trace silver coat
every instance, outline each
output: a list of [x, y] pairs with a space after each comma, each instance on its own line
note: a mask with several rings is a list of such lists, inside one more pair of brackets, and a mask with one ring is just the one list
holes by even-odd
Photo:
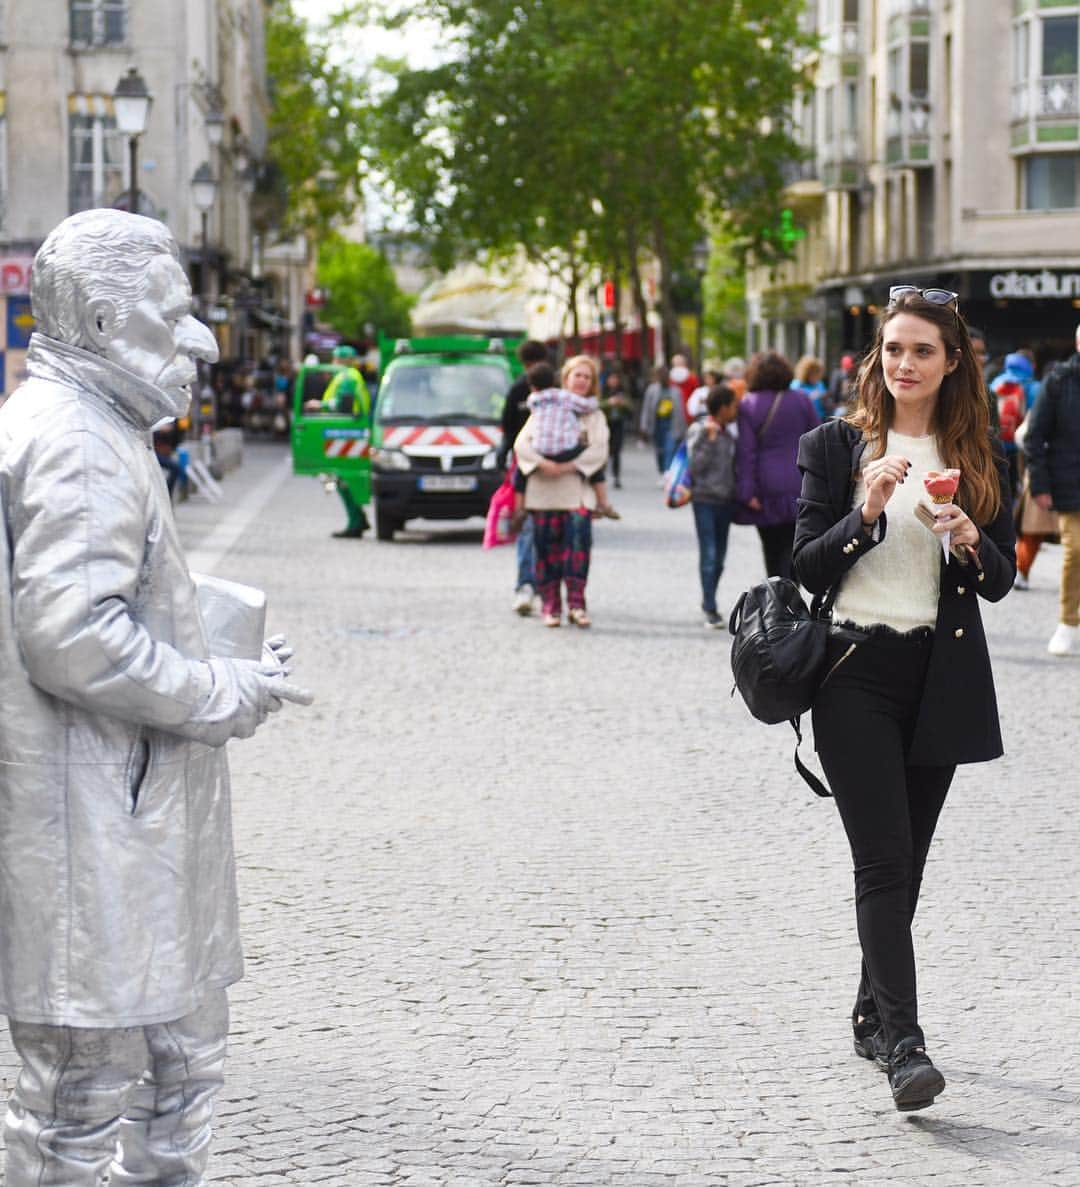
[[233, 732], [236, 686], [227, 660], [208, 661], [206, 634], [148, 430], [175, 410], [162, 390], [96, 355], [35, 333], [27, 357], [29, 377], [0, 411], [0, 559], [0, 1011], [22, 1021], [86, 1027], [132, 1026], [171, 1020], [193, 1012], [208, 989], [225, 986], [242, 976], [225, 741]]

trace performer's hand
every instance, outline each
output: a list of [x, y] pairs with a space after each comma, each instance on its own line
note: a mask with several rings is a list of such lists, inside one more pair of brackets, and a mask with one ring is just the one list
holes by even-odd
[[285, 701], [301, 704], [312, 704], [314, 697], [310, 692], [285, 680], [280, 663], [275, 659], [271, 662], [240, 660], [215, 661], [229, 663], [237, 682], [238, 702], [233, 716], [232, 736], [244, 738], [252, 736], [258, 727], [264, 723], [270, 713], [279, 711]]
[[1033, 495], [1034, 502], [1044, 511], [1048, 512], [1053, 510], [1052, 494], [1047, 493]]
[[283, 679], [274, 678], [271, 687], [271, 697], [278, 702], [269, 711], [277, 711], [281, 706], [281, 702], [286, 701], [301, 705], [311, 705], [314, 701], [314, 694], [309, 690]]
[[282, 633], [269, 638], [264, 641], [262, 653], [262, 663], [271, 665], [275, 662], [280, 665], [281, 673], [287, 677], [292, 672], [287, 663], [293, 657], [294, 651], [287, 643], [286, 638]]

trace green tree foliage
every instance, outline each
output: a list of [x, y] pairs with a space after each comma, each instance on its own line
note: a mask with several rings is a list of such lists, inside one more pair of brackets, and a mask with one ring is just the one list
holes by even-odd
[[686, 263], [709, 222], [721, 217], [739, 251], [777, 255], [776, 227], [784, 163], [799, 154], [786, 131], [786, 113], [800, 80], [795, 49], [805, 42], [797, 27], [802, 0], [475, 0], [417, 0], [411, 10], [437, 21], [445, 33], [446, 59], [435, 68], [400, 68], [394, 87], [379, 104], [372, 131], [394, 194], [444, 260], [482, 249], [508, 252], [522, 246], [533, 258], [557, 261], [574, 279], [591, 263], [634, 281], [639, 254], [647, 247], [662, 261], [661, 306], [666, 328], [676, 324], [670, 278]]
[[391, 337], [409, 336], [410, 312], [413, 301], [399, 289], [389, 260], [371, 245], [351, 242], [336, 234], [323, 239], [319, 249], [317, 267], [318, 285], [329, 293], [321, 318], [346, 338], [361, 339], [370, 336], [365, 327], [369, 325]]
[[334, 24], [320, 32], [309, 28], [295, 13], [290, 0], [273, 0], [266, 19], [266, 56], [270, 96], [268, 164], [260, 176], [257, 210], [289, 231], [323, 232], [349, 218], [360, 200], [360, 170], [365, 138], [366, 88], [363, 80], [334, 54]]
[[712, 238], [707, 269], [703, 284], [703, 334], [709, 354], [722, 358], [743, 354], [746, 340], [746, 273], [744, 263], [733, 248], [729, 238], [722, 232], [716, 232]]

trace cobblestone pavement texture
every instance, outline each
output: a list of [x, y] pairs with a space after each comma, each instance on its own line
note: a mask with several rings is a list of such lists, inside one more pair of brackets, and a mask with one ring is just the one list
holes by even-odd
[[[512, 549], [482, 552], [477, 526], [432, 525], [388, 543], [331, 540], [342, 514], [314, 480], [286, 476], [258, 508], [286, 461], [282, 448], [253, 445], [218, 507], [191, 501], [177, 509], [185, 541], [199, 548], [221, 516], [258, 509], [216, 569], [269, 590], [272, 628], [285, 630], [297, 648], [298, 677], [319, 695], [311, 710], [286, 710], [252, 741], [232, 746], [247, 978], [233, 990], [233, 1045], [208, 1182], [224, 1187], [510, 1187], [693, 1187], [850, 1184], [993, 1185], [1080, 1184], [1080, 941], [1075, 900], [1080, 832], [1075, 773], [1080, 661], [1049, 658], [1044, 647], [1055, 623], [1060, 550], [1048, 547], [1033, 568], [1032, 589], [986, 609], [1009, 756], [958, 775], [929, 863], [917, 925], [923, 1024], [949, 1087], [932, 1110], [904, 1117], [894, 1112], [884, 1076], [852, 1054], [848, 1016], [858, 967], [848, 850], [832, 804], [816, 800], [792, 772], [790, 730], [757, 725], [730, 694], [727, 634], [701, 628], [691, 514], [663, 509], [647, 451], [630, 450], [620, 523], [598, 526], [589, 593], [594, 629], [553, 631], [511, 614]], [[762, 571], [755, 534], [735, 528], [720, 597], [727, 604]], [[0, 1041], [0, 1073], [9, 1088], [15, 1064], [5, 1034]]]

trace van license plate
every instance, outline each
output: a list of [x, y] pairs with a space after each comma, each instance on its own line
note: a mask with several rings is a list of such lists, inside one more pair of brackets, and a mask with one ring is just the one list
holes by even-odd
[[418, 479], [419, 489], [426, 492], [467, 492], [476, 490], [478, 486], [478, 479], [474, 476], [423, 476]]

